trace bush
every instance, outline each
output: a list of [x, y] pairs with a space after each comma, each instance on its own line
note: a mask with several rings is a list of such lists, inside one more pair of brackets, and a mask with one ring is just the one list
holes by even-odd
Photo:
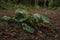
[[2, 19], [6, 21], [10, 21], [11, 22], [10, 20], [12, 20], [16, 22], [21, 24], [24, 30], [25, 30], [30, 33], [34, 33], [35, 31], [34, 27], [38, 27], [38, 28], [46, 24], [50, 25], [48, 24], [50, 24], [50, 19], [47, 17], [43, 15], [39, 14], [30, 14], [25, 10], [19, 10], [19, 8], [16, 12], [16, 14], [12, 17], [11, 18], [6, 16], [2, 17]]

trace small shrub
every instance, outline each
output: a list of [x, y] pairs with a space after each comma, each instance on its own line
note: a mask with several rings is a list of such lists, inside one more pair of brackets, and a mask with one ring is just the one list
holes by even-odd
[[12, 17], [11, 18], [6, 16], [2, 17], [4, 21], [5, 19], [6, 22], [10, 20], [14, 20], [16, 22], [20, 23], [22, 25], [23, 29], [30, 33], [34, 33], [35, 31], [36, 30], [32, 27], [41, 27], [42, 24], [49, 24], [50, 23], [50, 19], [47, 17], [43, 15], [39, 14], [30, 14], [25, 10], [17, 10], [15, 15]]

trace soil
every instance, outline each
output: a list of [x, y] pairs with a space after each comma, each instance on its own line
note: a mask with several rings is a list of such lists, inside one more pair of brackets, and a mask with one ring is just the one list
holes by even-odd
[[[39, 13], [48, 17], [51, 19], [52, 25], [48, 27], [51, 27], [49, 29], [53, 30], [51, 31], [50, 31], [47, 29], [43, 27], [39, 30], [38, 30], [34, 33], [32, 34], [28, 33], [20, 28], [21, 27], [17, 27], [19, 26], [15, 23], [10, 24], [10, 25], [5, 22], [4, 23], [1, 19], [1, 17], [5, 15], [9, 16], [13, 16], [14, 15], [14, 11], [12, 10], [0, 10], [0, 40], [60, 40], [60, 10], [50, 10], [43, 9], [39, 10], [36, 10], [32, 11], [34, 10], [29, 10], [29, 13]], [[14, 26], [11, 26], [12, 25]]]

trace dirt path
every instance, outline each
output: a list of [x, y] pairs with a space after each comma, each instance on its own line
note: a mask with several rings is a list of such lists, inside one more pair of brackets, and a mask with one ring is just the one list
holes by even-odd
[[[21, 29], [15, 27], [19, 26], [15, 24], [12, 24], [15, 26], [11, 26], [5, 23], [0, 20], [0, 40], [60, 40], [60, 11], [58, 10], [45, 10], [41, 9], [43, 10], [34, 11], [30, 10], [29, 13], [40, 13], [47, 16], [51, 19], [52, 23], [51, 29], [52, 27], [53, 31], [54, 32], [49, 32], [45, 29], [46, 30], [42, 29], [42, 30], [46, 32], [41, 33], [41, 31], [37, 31], [37, 33], [31, 34], [27, 33]], [[10, 16], [12, 16], [14, 13], [14, 11], [10, 10], [0, 10], [0, 18], [5, 15]]]

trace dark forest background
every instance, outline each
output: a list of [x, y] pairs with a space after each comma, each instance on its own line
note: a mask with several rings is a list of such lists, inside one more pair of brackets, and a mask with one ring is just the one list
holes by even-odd
[[9, 9], [15, 8], [19, 8], [23, 7], [23, 8], [28, 7], [35, 6], [33, 7], [37, 6], [41, 8], [42, 7], [46, 8], [50, 8], [59, 9], [60, 7], [60, 0], [0, 0], [0, 9], [7, 9], [11, 8]]

